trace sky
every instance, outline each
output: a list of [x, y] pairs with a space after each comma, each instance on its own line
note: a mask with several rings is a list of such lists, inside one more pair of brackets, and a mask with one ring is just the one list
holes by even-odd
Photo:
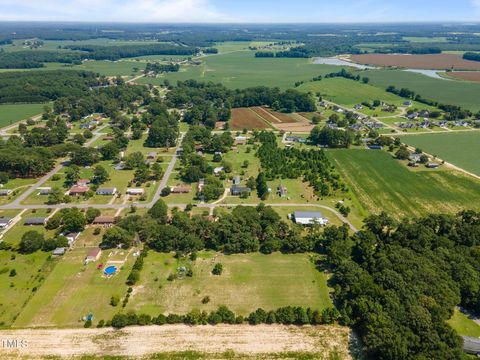
[[73, 21], [145, 22], [190, 22], [213, 23], [295, 23], [308, 22], [312, 23], [339, 22], [410, 22], [419, 21], [480, 22], [480, 0], [306, 0], [0, 0], [0, 21], [8, 20]]

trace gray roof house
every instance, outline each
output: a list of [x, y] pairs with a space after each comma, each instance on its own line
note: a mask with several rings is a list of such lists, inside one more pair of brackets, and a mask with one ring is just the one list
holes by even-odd
[[318, 224], [323, 226], [328, 224], [328, 219], [323, 216], [320, 212], [310, 211], [296, 211], [293, 215], [294, 221], [298, 224], [305, 225], [309, 225]]
[[26, 218], [24, 222], [24, 225], [45, 225], [47, 219], [43, 217], [35, 217], [33, 218]]
[[12, 192], [12, 190], [8, 189], [4, 189], [0, 190], [0, 196], [7, 196], [11, 194]]
[[466, 353], [476, 355], [480, 355], [480, 338], [463, 336], [463, 340], [464, 344], [463, 345], [463, 349]]
[[231, 195], [236, 196], [246, 193], [250, 194], [251, 193], [251, 189], [247, 187], [243, 187], [238, 185], [233, 185], [230, 190], [231, 191]]
[[60, 247], [62, 248], [55, 248], [57, 249], [53, 250], [52, 255], [57, 256], [61, 256], [65, 254], [66, 250], [64, 247]]
[[0, 218], [0, 228], [4, 229], [8, 227], [11, 224], [12, 220], [13, 219], [6, 217], [2, 217], [4, 218]]
[[117, 188], [113, 187], [114, 188], [101, 188], [97, 189], [96, 193], [99, 195], [115, 195], [117, 192]]

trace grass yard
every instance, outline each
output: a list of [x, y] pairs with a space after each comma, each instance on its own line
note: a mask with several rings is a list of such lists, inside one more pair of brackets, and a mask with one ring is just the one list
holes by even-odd
[[35, 115], [37, 115], [43, 112], [43, 107], [47, 104], [40, 103], [35, 104], [8, 104], [0, 105], [0, 128], [8, 126], [13, 124], [19, 121], [27, 119]]
[[480, 326], [471, 319], [466, 315], [459, 311], [459, 309], [455, 309], [454, 315], [452, 317], [448, 322], [451, 327], [456, 330], [459, 335], [474, 337], [480, 337]]
[[438, 134], [430, 134], [401, 137], [402, 142], [414, 147], [418, 147], [430, 154], [435, 155], [446, 161], [475, 174], [480, 176], [480, 163], [478, 160], [478, 155], [480, 152], [480, 131], [469, 131], [467, 132], [461, 132]]
[[313, 64], [310, 59], [276, 58], [255, 58], [254, 51], [244, 50], [238, 51], [238, 44], [234, 44], [237, 49], [231, 50], [236, 52], [225, 52], [219, 55], [214, 55], [202, 58], [202, 64], [197, 66], [193, 65], [182, 66], [181, 70], [176, 73], [170, 73], [163, 77], [159, 77], [155, 79], [145, 78], [138, 79], [138, 83], [151, 83], [157, 85], [163, 83], [164, 79], [168, 79], [173, 83], [186, 80], [193, 79], [200, 81], [207, 81], [220, 82], [230, 89], [251, 87], [254, 86], [263, 86], [267, 84], [272, 87], [277, 86], [284, 90], [293, 87], [296, 81], [305, 80], [309, 80], [316, 76], [338, 71], [341, 69], [337, 66], [323, 65]]
[[428, 212], [437, 213], [441, 212], [454, 213], [465, 208], [466, 204], [478, 211], [480, 207], [480, 182], [455, 171], [429, 170], [412, 171], [386, 152], [367, 150], [330, 150], [326, 153], [340, 173], [352, 192], [352, 201], [369, 213], [376, 214], [385, 211], [395, 218], [406, 216], [419, 216]]
[[[14, 327], [37, 326], [45, 326], [68, 327], [82, 325], [81, 318], [92, 312], [96, 323], [101, 319], [109, 320], [122, 306], [114, 307], [109, 304], [112, 294], [123, 298], [127, 289], [125, 283], [134, 261], [132, 254], [124, 250], [107, 250], [102, 253], [101, 259], [97, 262], [84, 265], [83, 261], [86, 255], [92, 248], [86, 245], [100, 242], [101, 234], [91, 240], [85, 240], [79, 239], [74, 249], [68, 252], [59, 260], [57, 265], [15, 322]], [[124, 264], [115, 264], [121, 269], [117, 274], [109, 278], [104, 277], [102, 270], [97, 269], [97, 265], [101, 263], [106, 265], [111, 260], [120, 261], [127, 259]], [[82, 237], [88, 236], [92, 237], [91, 232], [83, 232]]]
[[[33, 254], [24, 255], [11, 251], [2, 250], [0, 253], [0, 327], [9, 326], [13, 323], [27, 302], [35, 293], [35, 289], [39, 288], [44, 279], [54, 266], [54, 262], [47, 260], [49, 253], [39, 251]], [[10, 270], [16, 270], [16, 276], [10, 277]]]
[[[318, 271], [307, 254], [285, 255], [277, 253], [269, 255], [255, 253], [226, 256], [218, 253], [202, 252], [194, 263], [179, 262], [170, 254], [162, 254], [150, 251], [142, 271], [140, 283], [134, 289], [127, 308], [155, 315], [162, 313], [186, 313], [195, 308], [202, 310], [212, 310], [222, 304], [226, 305], [238, 314], [247, 315], [260, 306], [267, 310], [289, 305], [304, 306], [320, 309], [331, 306], [326, 283], [326, 275]], [[170, 273], [175, 272], [178, 266], [187, 266], [193, 268], [193, 277], [170, 282], [166, 280]], [[216, 262], [223, 263], [224, 273], [219, 276], [212, 275], [211, 270]], [[203, 305], [202, 300], [207, 295], [211, 300]]]
[[306, 83], [300, 86], [298, 89], [306, 92], [320, 93], [327, 99], [340, 105], [351, 107], [364, 101], [372, 102], [374, 100], [380, 100], [387, 103], [400, 105], [405, 100], [395, 95], [387, 92], [377, 87], [348, 79], [340, 78], [329, 78], [319, 81]]
[[369, 70], [361, 73], [370, 78], [370, 83], [385, 89], [392, 84], [398, 88], [407, 88], [415, 92], [425, 98], [435, 100], [445, 104], [457, 105], [473, 111], [480, 111], [480, 103], [478, 100], [480, 96], [480, 83], [476, 83], [461, 81], [450, 81], [441, 79], [437, 79], [416, 73], [398, 70]]

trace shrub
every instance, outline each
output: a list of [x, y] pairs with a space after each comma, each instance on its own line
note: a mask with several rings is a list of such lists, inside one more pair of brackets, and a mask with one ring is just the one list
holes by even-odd
[[120, 300], [118, 296], [115, 295], [111, 297], [110, 301], [110, 305], [115, 307], [116, 306], [117, 306]]
[[221, 275], [223, 271], [223, 265], [220, 263], [216, 263], [212, 271], [212, 274], [215, 275]]
[[15, 277], [17, 274], [16, 270], [14, 269], [12, 269], [9, 274], [9, 277]]

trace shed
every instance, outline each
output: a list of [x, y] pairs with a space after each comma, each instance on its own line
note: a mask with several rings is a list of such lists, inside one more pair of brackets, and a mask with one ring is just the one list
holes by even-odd
[[100, 248], [95, 248], [88, 253], [85, 259], [85, 263], [93, 262], [98, 261], [101, 255], [102, 251]]
[[57, 256], [61, 256], [65, 254], [66, 250], [64, 247], [60, 247], [62, 248], [57, 248], [53, 250], [52, 255]]
[[157, 157], [157, 153], [155, 152], [150, 152], [147, 154], [147, 158], [150, 159], [155, 159]]
[[145, 192], [143, 188], [128, 188], [126, 192], [127, 194], [132, 195], [141, 195]]
[[45, 188], [40, 188], [39, 191], [38, 195], [49, 195], [51, 192], [51, 188], [49, 187]]

